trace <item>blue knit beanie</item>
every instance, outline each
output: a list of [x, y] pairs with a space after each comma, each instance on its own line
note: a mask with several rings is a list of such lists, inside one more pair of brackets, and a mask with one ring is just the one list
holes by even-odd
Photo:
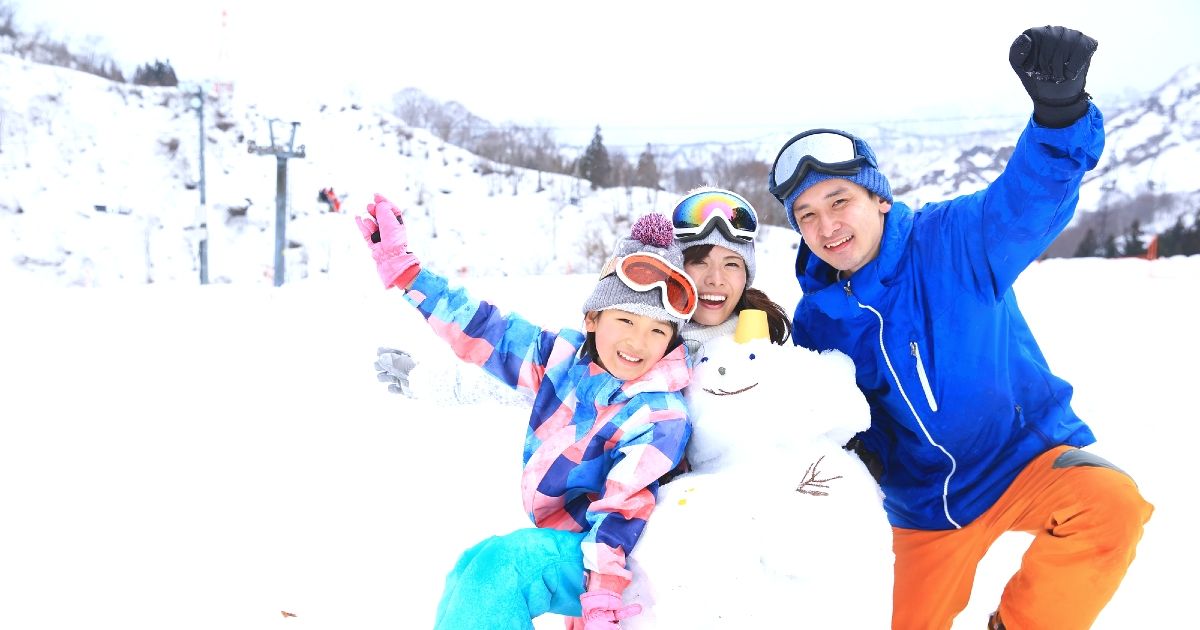
[[[889, 181], [880, 171], [868, 164], [864, 164], [854, 176], [834, 175], [819, 172], [810, 169], [803, 180], [788, 194], [784, 206], [786, 215], [792, 228], [798, 232], [800, 231], [793, 211], [793, 206], [797, 198], [807, 189], [820, 182], [831, 179], [843, 179], [857, 184], [878, 195], [886, 201], [893, 202], [892, 193]], [[866, 142], [859, 137], [845, 133], [854, 139], [856, 149], [859, 155], [867, 156], [877, 163], [876, 155]]]

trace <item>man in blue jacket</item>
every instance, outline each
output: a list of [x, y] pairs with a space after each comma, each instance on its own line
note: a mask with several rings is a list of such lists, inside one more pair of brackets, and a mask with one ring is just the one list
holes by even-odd
[[893, 200], [890, 187], [866, 141], [841, 131], [814, 128], [786, 142], [772, 168], [768, 185], [803, 238], [795, 266], [804, 295], [794, 313], [793, 342], [814, 350], [839, 349], [855, 361], [857, 382], [872, 408], [872, 426], [850, 443], [877, 476], [894, 534], [895, 570], [893, 629], [947, 629], [968, 602], [977, 563], [1004, 531], [1026, 531], [1036, 536], [989, 622], [989, 628], [1089, 628], [1125, 575], [1152, 510], [1128, 475], [1107, 461], [1080, 449], [1096, 440], [1070, 407], [1071, 385], [1051, 372], [1017, 304], [1012, 287], [1018, 275], [1043, 252], [1073, 217], [1083, 175], [1096, 165], [1104, 145], [1103, 117], [1083, 88], [1096, 41], [1076, 30], [1049, 26], [1024, 31], [1010, 47], [1010, 62], [1033, 101], [1033, 114], [1002, 174], [983, 191], [913, 210]]

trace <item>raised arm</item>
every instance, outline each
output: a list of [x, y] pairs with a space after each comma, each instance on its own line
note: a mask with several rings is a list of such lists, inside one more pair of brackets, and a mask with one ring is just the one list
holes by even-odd
[[1094, 39], [1071, 29], [1047, 26], [1024, 31], [1010, 47], [1009, 61], [1033, 102], [1033, 114], [1000, 176], [984, 190], [949, 201], [930, 204], [922, 209], [926, 219], [920, 229], [929, 232], [924, 241], [951, 247], [962, 260], [956, 266], [973, 286], [989, 288], [997, 297], [1006, 293], [1019, 274], [1048, 248], [1074, 216], [1084, 174], [1096, 166], [1104, 147], [1103, 117], [1084, 91], [1087, 70], [1097, 45]]
[[[547, 363], [554, 352], [559, 336], [531, 324], [517, 315], [507, 315], [487, 302], [473, 300], [462, 288], [450, 288], [445, 279], [421, 268], [418, 258], [410, 251], [402, 212], [378, 193], [374, 203], [367, 205], [368, 217], [357, 217], [356, 221], [376, 263], [380, 278], [385, 288], [405, 289], [405, 298], [418, 309], [437, 335], [449, 343], [454, 352], [460, 359], [481, 367], [510, 387], [535, 394]], [[578, 346], [583, 340], [570, 337], [563, 345], [571, 349]], [[568, 337], [574, 331], [564, 331]]]

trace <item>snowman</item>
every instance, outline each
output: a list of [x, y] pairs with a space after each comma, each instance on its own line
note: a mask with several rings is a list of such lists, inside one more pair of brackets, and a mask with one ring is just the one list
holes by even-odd
[[842, 446], [856, 433], [870, 426], [869, 406], [855, 384], [853, 362], [839, 351], [820, 353], [770, 343], [763, 311], [743, 310], [735, 333], [705, 343], [695, 360], [692, 379], [686, 393], [694, 427], [686, 454], [692, 470], [659, 487], [659, 501], [629, 561], [634, 580], [624, 593], [625, 602], [642, 604], [643, 613], [621, 622], [625, 629], [813, 627], [835, 623], [838, 628], [890, 628], [893, 560], [891, 534], [878, 486], [860, 460]]

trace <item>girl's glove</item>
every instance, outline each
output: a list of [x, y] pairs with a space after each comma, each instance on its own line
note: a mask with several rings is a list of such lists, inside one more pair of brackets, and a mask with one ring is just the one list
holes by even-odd
[[377, 352], [377, 359], [373, 364], [377, 372], [377, 380], [388, 384], [388, 392], [400, 394], [410, 397], [414, 397], [409, 381], [409, 374], [416, 365], [415, 361], [410, 354], [402, 350], [383, 347], [378, 347]]
[[401, 212], [389, 201], [379, 194], [374, 194], [374, 203], [366, 205], [370, 217], [356, 217], [356, 222], [376, 262], [379, 275], [385, 288], [396, 287], [407, 288], [420, 270], [419, 260], [407, 250], [407, 235]]
[[620, 596], [608, 590], [597, 590], [583, 593], [580, 598], [582, 606], [582, 618], [569, 618], [566, 622], [567, 630], [611, 630], [620, 627], [620, 621], [641, 613], [642, 609], [641, 604], [633, 604], [625, 607]]

